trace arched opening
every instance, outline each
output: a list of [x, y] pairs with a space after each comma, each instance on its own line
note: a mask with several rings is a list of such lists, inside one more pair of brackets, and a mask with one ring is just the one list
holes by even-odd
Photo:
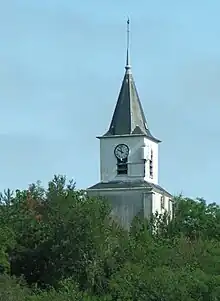
[[123, 158], [125, 159], [117, 159], [117, 173], [118, 175], [127, 174], [128, 172], [128, 167], [127, 158]]

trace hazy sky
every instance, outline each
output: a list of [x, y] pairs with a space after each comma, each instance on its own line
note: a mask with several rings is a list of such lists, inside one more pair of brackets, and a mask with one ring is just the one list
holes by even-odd
[[131, 58], [133, 73], [139, 93], [152, 134], [163, 141], [160, 147], [160, 184], [174, 194], [182, 192], [188, 196], [201, 196], [210, 201], [219, 201], [220, 139], [220, 0], [189, 0], [179, 1], [173, 0], [135, 1], [125, 0], [115, 1], [21, 0], [0, 0], [0, 106], [1, 110], [0, 129], [0, 190], [7, 188], [26, 188], [28, 184], [40, 180], [45, 183], [52, 178], [53, 174], [64, 174], [76, 181], [79, 188], [84, 188], [99, 181], [99, 142], [95, 137], [105, 132], [110, 122], [124, 73], [126, 36], [126, 17], [130, 15], [131, 25]]

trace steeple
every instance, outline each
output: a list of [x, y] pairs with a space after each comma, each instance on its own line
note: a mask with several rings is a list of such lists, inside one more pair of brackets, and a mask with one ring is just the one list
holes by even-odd
[[133, 135], [144, 135], [153, 140], [157, 142], [161, 142], [158, 139], [154, 138], [150, 132], [144, 113], [138, 94], [132, 74], [130, 62], [130, 22], [128, 18], [127, 23], [127, 41], [125, 73], [124, 77], [112, 119], [109, 129], [104, 136]]
[[134, 217], [141, 215], [145, 218], [150, 218], [154, 213], [163, 214], [166, 212], [172, 219], [172, 195], [159, 185], [159, 140], [153, 137], [148, 127], [134, 81], [131, 68], [130, 59], [130, 36], [129, 19], [127, 22], [127, 41], [125, 65], [125, 72], [122, 84], [118, 98], [109, 129], [103, 136], [98, 137], [100, 144], [100, 181], [87, 189], [89, 197], [103, 197], [111, 206], [111, 217], [124, 228], [129, 231]]

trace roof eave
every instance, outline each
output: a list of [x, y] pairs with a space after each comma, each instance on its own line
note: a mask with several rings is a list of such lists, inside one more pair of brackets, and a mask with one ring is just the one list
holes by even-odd
[[161, 143], [162, 141], [152, 136], [151, 136], [144, 134], [131, 134], [115, 135], [111, 135], [113, 134], [108, 135], [107, 133], [101, 136], [97, 136], [96, 138], [99, 139], [114, 138], [132, 137], [146, 137], [150, 140], [157, 143]]
[[149, 135], [145, 136], [150, 140], [157, 143], [161, 143], [162, 141], [152, 136], [147, 136]]

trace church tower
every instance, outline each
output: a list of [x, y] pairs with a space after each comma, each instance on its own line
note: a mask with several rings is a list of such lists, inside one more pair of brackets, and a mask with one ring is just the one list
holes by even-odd
[[109, 129], [104, 135], [97, 137], [100, 141], [100, 182], [89, 188], [87, 193], [91, 196], [104, 196], [109, 200], [112, 206], [112, 214], [124, 227], [128, 229], [133, 219], [136, 215], [141, 215], [147, 217], [156, 212], [161, 213], [165, 211], [172, 215], [172, 195], [162, 188], [158, 183], [158, 146], [161, 141], [152, 135], [148, 126], [135, 84], [131, 69], [129, 53], [129, 19], [127, 22], [127, 47], [125, 73], [118, 98]]

